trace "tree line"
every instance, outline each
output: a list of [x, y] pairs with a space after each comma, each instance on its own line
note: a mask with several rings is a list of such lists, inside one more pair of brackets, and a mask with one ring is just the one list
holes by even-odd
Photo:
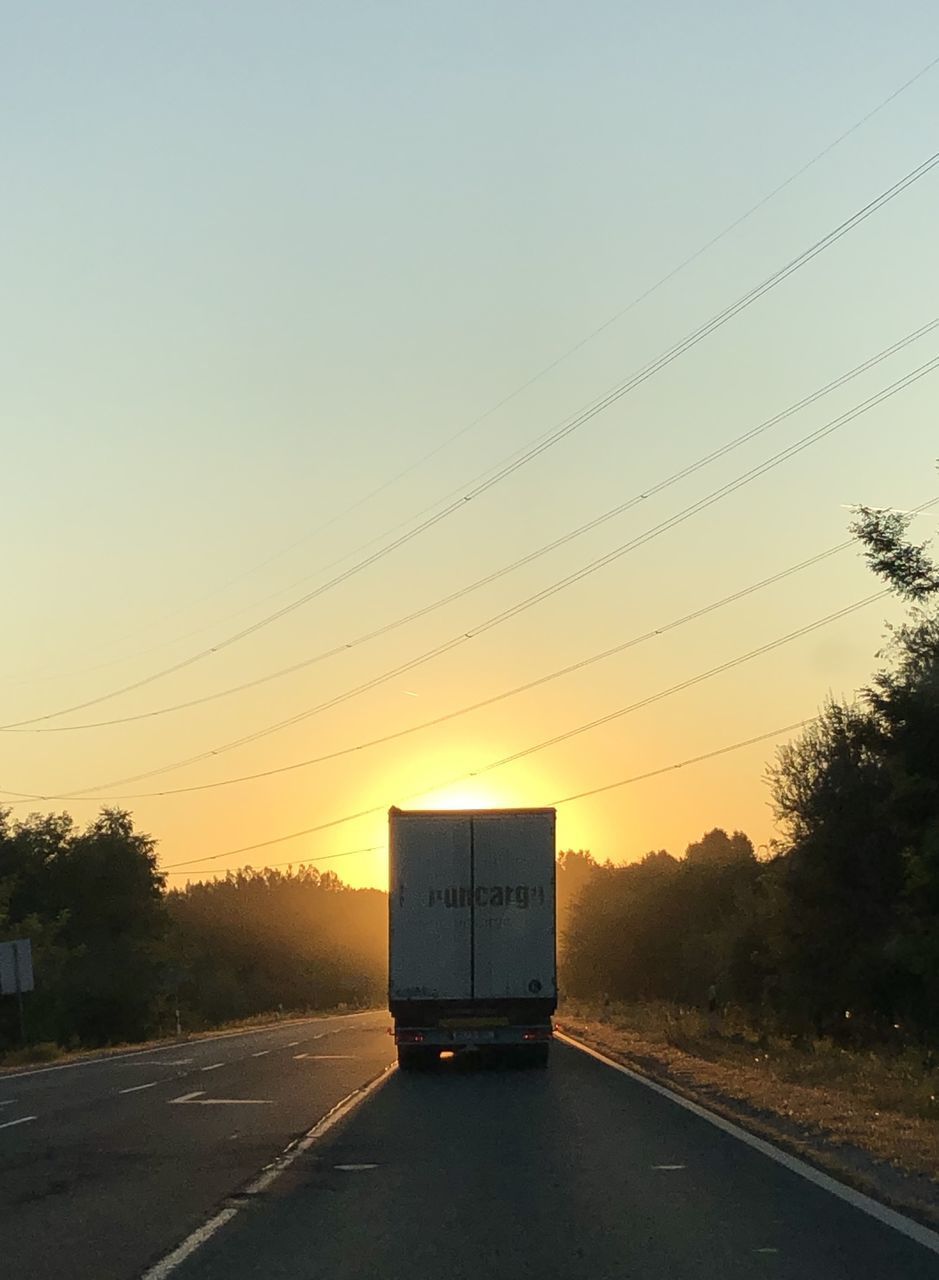
[[[188, 1030], [264, 1014], [380, 1002], [385, 974], [385, 895], [379, 891], [349, 889], [336, 875], [305, 867], [294, 870], [241, 870], [222, 879], [168, 891], [157, 865], [155, 841], [136, 830], [129, 813], [106, 808], [85, 830], [79, 829], [67, 814], [33, 815], [16, 823], [0, 809], [0, 940], [30, 939], [37, 987], [25, 1000], [28, 1040], [74, 1047], [136, 1041], [155, 1035], [175, 1033], [177, 1023]], [[16, 1000], [0, 999], [0, 1049], [16, 1046], [21, 1036]]]
[[781, 747], [766, 774], [781, 835], [767, 859], [758, 860], [747, 837], [714, 829], [679, 858], [659, 849], [626, 866], [598, 865], [584, 852], [561, 855], [560, 873], [565, 986], [571, 995], [639, 1000], [657, 998], [701, 1004], [715, 985], [721, 1000], [747, 1010], [757, 1022], [792, 1033], [860, 1040], [918, 1039], [932, 1043], [939, 1033], [939, 571], [923, 545], [908, 541], [909, 515], [862, 509], [854, 527], [870, 565], [909, 606], [906, 619], [893, 629], [868, 687], [852, 702], [831, 701], [796, 740]]

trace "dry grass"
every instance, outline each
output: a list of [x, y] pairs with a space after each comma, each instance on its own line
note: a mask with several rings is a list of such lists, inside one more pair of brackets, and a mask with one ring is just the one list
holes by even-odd
[[851, 1151], [899, 1171], [927, 1181], [913, 1207], [925, 1213], [924, 1201], [939, 1203], [939, 1074], [912, 1048], [893, 1054], [846, 1050], [825, 1039], [799, 1047], [782, 1038], [764, 1035], [730, 1012], [712, 1026], [706, 1014], [661, 1003], [601, 1007], [569, 1003], [561, 1012], [558, 1026], [624, 1062], [668, 1082], [682, 1092], [811, 1157], [856, 1182], [859, 1163]]
[[0, 1053], [0, 1069], [17, 1067], [25, 1065], [40, 1064], [55, 1061], [64, 1056], [64, 1051], [56, 1044], [49, 1042], [42, 1042], [25, 1047]]

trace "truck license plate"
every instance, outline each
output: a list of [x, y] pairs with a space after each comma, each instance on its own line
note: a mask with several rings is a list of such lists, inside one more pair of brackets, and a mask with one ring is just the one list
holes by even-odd
[[495, 1038], [495, 1032], [491, 1029], [478, 1028], [474, 1029], [457, 1030], [453, 1032], [454, 1040], [464, 1042], [491, 1041]]

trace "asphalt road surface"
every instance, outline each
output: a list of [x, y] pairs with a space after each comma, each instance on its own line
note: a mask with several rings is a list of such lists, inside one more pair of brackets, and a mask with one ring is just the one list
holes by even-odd
[[374, 1077], [394, 1058], [386, 1014], [311, 1020], [71, 1065], [0, 1075], [0, 1277], [11, 1280], [133, 1280], [207, 1218], [222, 1200], [247, 1182], [347, 1094]]
[[[558, 1043], [549, 1071], [476, 1069], [450, 1062], [427, 1074], [387, 1073], [345, 1117], [322, 1120], [341, 1099], [379, 1077], [393, 1056], [384, 1014], [348, 1018], [305, 1022], [71, 1067], [0, 1078], [0, 1257], [3, 1280], [135, 1280], [145, 1274], [176, 1280], [413, 1280], [416, 1275], [445, 1275], [450, 1280], [518, 1280], [522, 1277], [608, 1280], [938, 1280], [939, 1255], [670, 1100], [573, 1048]], [[292, 1148], [288, 1164], [278, 1175], [257, 1176], [295, 1138], [321, 1122], [311, 1138]]]
[[937, 1280], [939, 1256], [667, 1099], [573, 1048], [560, 1045], [548, 1072], [444, 1069], [426, 1075], [393, 1073], [364, 1103], [298, 1159], [267, 1191], [256, 1197], [173, 1272], [173, 1280], [364, 1280], [446, 1276], [448, 1280], [519, 1280], [530, 1277], [570, 1280], [852, 1280]]

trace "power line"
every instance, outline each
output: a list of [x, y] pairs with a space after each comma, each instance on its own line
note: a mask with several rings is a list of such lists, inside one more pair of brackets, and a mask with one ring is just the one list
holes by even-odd
[[187, 758], [138, 774], [66, 793], [60, 798], [71, 798], [144, 780], [224, 753], [321, 713], [434, 659], [531, 608], [718, 502], [834, 432], [842, 426], [911, 385], [939, 366], [939, 355], [881, 391], [730, 482], [644, 533], [478, 625], [409, 660], [317, 705], [229, 742]]
[[[810, 717], [746, 739], [665, 766], [550, 802], [552, 807], [556, 807], [588, 798], [606, 792], [690, 767], [798, 730], [813, 722], [816, 717]], [[349, 856], [358, 853], [378, 852], [385, 846], [374, 846], [368, 849], [344, 851], [340, 853], [299, 860], [291, 860], [281, 863], [265, 864], [266, 869], [276, 869], [286, 866], [301, 866]], [[191, 871], [175, 870], [165, 873], [171, 875], [190, 875]], [[226, 874], [233, 869], [224, 869]], [[182, 864], [170, 864], [177, 867]]]
[[[939, 62], [938, 56], [926, 64], [749, 208], [623, 307], [438, 445], [326, 521], [245, 571], [236, 575], [202, 597], [198, 603], [211, 598], [321, 533], [374, 498], [436, 456], [450, 445], [499, 411], [646, 300], [724, 239], [850, 137], [935, 67]], [[102, 669], [127, 659], [116, 659], [84, 669], [75, 675]], [[174, 643], [210, 628], [203, 625], [168, 643]], [[142, 656], [166, 645], [152, 647], [135, 656]], [[177, 609], [167, 616], [172, 617], [183, 610]], [[274, 598], [270, 594], [259, 603]]]
[[[885, 589], [839, 609], [785, 635], [638, 701], [468, 772], [425, 787], [403, 799], [409, 800], [463, 781], [472, 779], [593, 730], [740, 666], [848, 616], [889, 594], [889, 590]], [[188, 859], [186, 865], [215, 861], [299, 838], [385, 811], [388, 806], [380, 805], [282, 836], [196, 860]], [[167, 869], [183, 864], [170, 864]]]
[[44, 725], [36, 727], [30, 722], [0, 726], [0, 732], [73, 732], [131, 723], [200, 706], [297, 673], [330, 658], [343, 654], [455, 602], [560, 548], [580, 536], [601, 526], [765, 433], [775, 426], [871, 369], [939, 327], [939, 318], [934, 318], [786, 408], [689, 464], [684, 466], [622, 503], [514, 561], [457, 590], [349, 641], [341, 643], [294, 664], [209, 694], [130, 715], [74, 725]]
[[481, 767], [468, 776], [473, 777], [492, 771], [602, 726], [622, 717], [735, 668], [845, 617], [890, 594], [887, 588], [764, 645], [659, 692], [570, 730]]
[[[333, 854], [269, 864], [265, 864], [265, 870], [270, 870], [294, 866], [298, 868], [316, 864], [322, 862], [355, 855], [366, 854], [381, 851], [386, 847], [382, 845], [378, 845], [358, 849], [348, 850]], [[177, 876], [193, 874], [189, 871], [184, 869], [161, 872], [163, 874]], [[228, 868], [226, 869], [219, 869], [221, 873], [227, 874], [232, 871], [241, 870], [245, 868]], [[171, 864], [176, 868], [182, 864]]]
[[471, 502], [550, 449], [687, 352], [815, 258], [927, 174], [939, 163], [938, 151], [797, 256], [622, 383], [523, 450], [436, 513], [339, 574], [295, 600], [219, 642], [157, 672], [92, 699], [5, 726], [9, 728], [24, 727], [92, 707], [176, 673], [235, 644], [289, 614], [397, 550]]
[[[500, 693], [412, 726], [360, 743], [297, 762], [247, 775], [188, 786], [147, 792], [128, 793], [103, 797], [108, 800], [131, 800], [193, 793], [263, 779], [337, 759], [383, 745], [440, 725], [542, 686], [642, 644], [747, 597], [815, 565], [856, 544], [853, 538], [841, 543], [682, 616], [573, 663]], [[57, 797], [30, 795], [27, 799], [48, 799]]]
[[735, 230], [862, 127], [887, 106], [939, 64], [939, 56], [929, 62], [791, 174], [730, 223], [616, 312], [492, 405], [429, 451], [345, 509], [256, 567], [261, 568], [331, 526], [422, 466], [515, 399], [549, 373], [553, 371], [664, 286]]
[[[795, 731], [814, 721], [814, 716], [717, 749], [640, 774], [550, 802], [553, 808], [591, 797], [598, 794], [680, 770]], [[364, 853], [376, 852], [385, 849], [383, 845], [365, 849], [344, 851], [340, 853], [265, 865], [265, 869], [277, 869], [287, 866], [303, 866]], [[170, 870], [161, 873], [176, 876], [193, 874], [191, 870]], [[219, 869], [221, 873], [227, 874], [238, 868]], [[183, 864], [169, 864], [175, 868]]]
[[743, 748], [775, 738], [802, 728], [813, 722], [818, 717], [810, 717], [759, 735], [650, 771], [613, 782], [553, 801], [551, 806], [557, 806], [581, 800], [625, 786], [650, 779], [728, 754]]

